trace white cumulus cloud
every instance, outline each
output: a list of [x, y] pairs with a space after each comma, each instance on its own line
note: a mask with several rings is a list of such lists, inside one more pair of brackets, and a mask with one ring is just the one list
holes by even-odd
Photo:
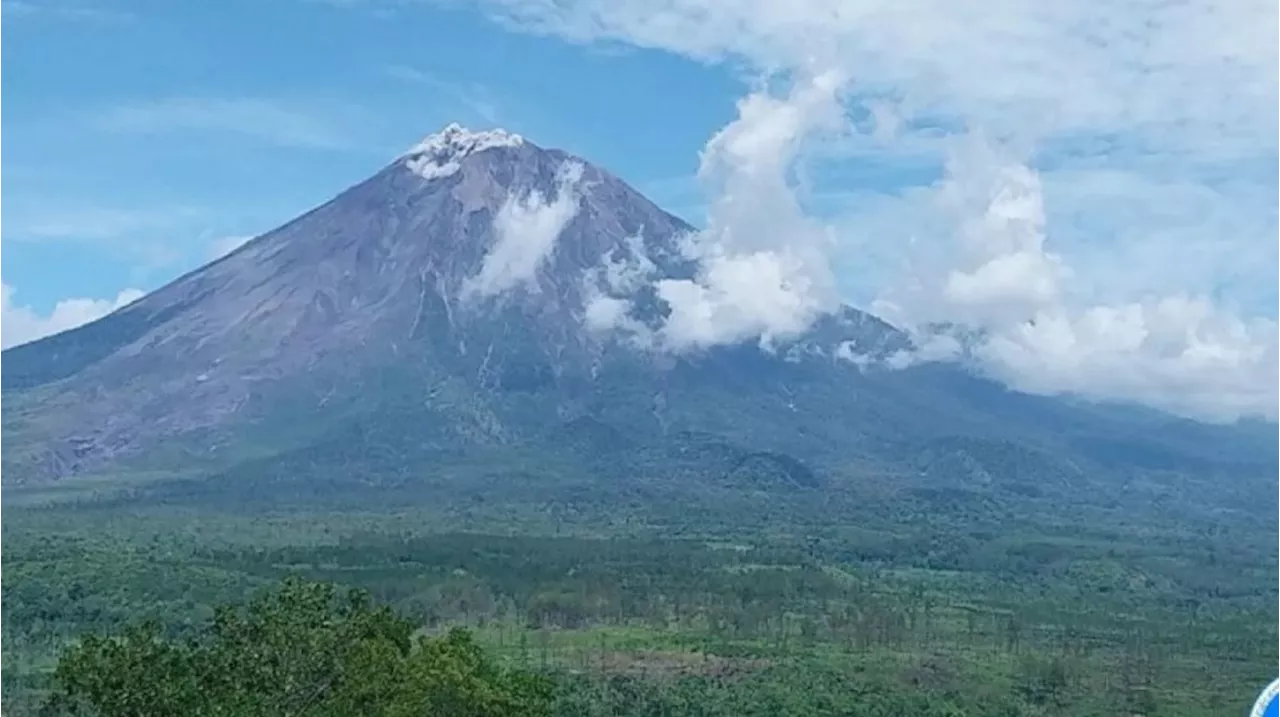
[[12, 297], [15, 289], [7, 284], [3, 284], [0, 300], [0, 344], [5, 349], [77, 327], [102, 317], [135, 301], [144, 295], [142, 291], [132, 288], [123, 290], [113, 299], [71, 298], [59, 300], [48, 314], [42, 314], [27, 306], [15, 304]]
[[1242, 415], [1276, 416], [1278, 385], [1277, 323], [1270, 319], [1240, 319], [1203, 296], [1149, 292], [1136, 297], [1075, 296], [1067, 289], [1074, 272], [1064, 259], [1049, 251], [1042, 186], [1034, 171], [976, 140], [948, 164], [948, 176], [934, 188], [932, 208], [916, 204], [917, 213], [933, 210], [948, 218], [955, 237], [917, 247], [917, 261], [907, 265], [895, 289], [888, 290], [876, 308], [904, 325], [926, 327], [922, 342], [932, 352], [940, 343], [952, 345], [952, 352], [919, 357], [926, 361], [959, 356], [960, 344], [946, 335], [961, 329], [979, 369], [1018, 389], [1043, 394], [1069, 393], [1097, 399], [1130, 400], [1181, 414], [1212, 419], [1230, 419]]
[[712, 137], [703, 153], [699, 175], [713, 199], [708, 210], [706, 228], [686, 238], [683, 247], [686, 257], [698, 261], [699, 270], [693, 279], [668, 279], [657, 282], [657, 292], [671, 310], [657, 337], [665, 350], [681, 351], [753, 339], [766, 344], [802, 333], [818, 315], [838, 305], [828, 254], [833, 247], [827, 228], [805, 216], [792, 176], [810, 143], [843, 130], [840, 94], [844, 79], [838, 72], [825, 72], [798, 79], [784, 97], [775, 97], [762, 90], [749, 95], [738, 103], [738, 118]]
[[581, 209], [577, 189], [583, 170], [582, 164], [570, 162], [561, 167], [557, 175], [556, 197], [545, 197], [536, 190], [525, 195], [509, 197], [493, 219], [494, 243], [485, 256], [477, 274], [465, 280], [461, 292], [463, 297], [491, 297], [523, 285], [533, 284], [538, 270], [551, 255], [559, 236]]
[[[588, 276], [586, 323], [591, 330], [619, 329], [645, 347], [677, 353], [755, 339], [765, 346], [802, 333], [818, 316], [840, 304], [828, 266], [833, 243], [826, 227], [806, 216], [792, 178], [811, 143], [844, 131], [839, 93], [843, 81], [837, 73], [822, 73], [796, 81], [785, 96], [776, 97], [761, 89], [738, 102], [738, 118], [714, 136], [703, 152], [698, 178], [714, 199], [708, 208], [706, 228], [681, 238], [679, 251], [699, 268], [690, 279], [655, 278], [655, 267], [636, 238], [610, 253], [599, 270]], [[632, 318], [630, 295], [650, 284], [670, 312], [654, 331]]]
[[[733, 121], [709, 140], [699, 176], [708, 195], [706, 230], [690, 238], [689, 253], [701, 266], [696, 278], [657, 286], [673, 312], [655, 340], [675, 350], [795, 333], [832, 305], [833, 264], [841, 267], [840, 286], [921, 333], [929, 359], [962, 356], [1020, 390], [1136, 401], [1207, 419], [1276, 414], [1275, 285], [1277, 214], [1277, 4], [1262, 0], [1115, 0], [1101, 4], [1002, 0], [980, 4], [923, 0], [486, 0], [486, 13], [511, 28], [583, 42], [620, 42], [753, 71], [756, 76]], [[878, 186], [813, 182], [805, 168], [847, 170], [851, 161], [890, 168]], [[926, 166], [930, 157], [946, 167], [942, 180], [893, 177], [893, 168]], [[850, 197], [843, 210], [814, 217], [815, 193]], [[599, 307], [599, 320], [627, 315], [611, 304]], [[927, 328], [945, 322], [957, 336]]]

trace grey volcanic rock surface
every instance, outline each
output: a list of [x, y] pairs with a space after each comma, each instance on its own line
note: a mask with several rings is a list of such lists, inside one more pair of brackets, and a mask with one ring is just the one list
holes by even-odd
[[[747, 343], [678, 357], [637, 348], [615, 333], [591, 329], [591, 303], [605, 288], [635, 277], [688, 278], [695, 270], [678, 248], [689, 228], [612, 175], [579, 158], [500, 132], [474, 134], [453, 126], [321, 206], [99, 321], [3, 353], [5, 482], [12, 485], [83, 475], [152, 471], [300, 479], [330, 472], [373, 483], [407, 479], [458, 456], [536, 456], [548, 472], [568, 465], [612, 479], [649, 474], [790, 490], [820, 490], [828, 476], [857, 464], [869, 470], [941, 476], [944, 481], [1049, 481], [1065, 490], [1103, 474], [1122, 476], [1191, 466], [1203, 476], [1273, 474], [1275, 455], [1268, 428], [1210, 427], [1141, 412], [1125, 412], [1012, 393], [952, 366], [926, 365], [904, 370], [859, 370], [842, 352], [884, 356], [909, 346], [907, 335], [852, 307], [824, 317], [805, 336], [769, 351]], [[633, 295], [634, 319], [641, 324], [660, 321], [665, 307], [643, 286]]]
[[[77, 472], [167, 437], [225, 425], [269, 403], [273, 387], [309, 373], [338, 383], [360, 367], [394, 360], [425, 341], [440, 342], [431, 352], [449, 354], [451, 359], [487, 356], [483, 371], [499, 370], [505, 335], [517, 332], [530, 343], [505, 342], [506, 347], [557, 357], [556, 368], [581, 368], [588, 349], [580, 325], [583, 271], [628, 237], [638, 235], [660, 260], [663, 242], [687, 228], [610, 175], [560, 152], [522, 142], [466, 154], [455, 172], [426, 179], [412, 169], [414, 155], [398, 161], [316, 209], [88, 327], [5, 352], [5, 389], [41, 389], [43, 407], [29, 429], [49, 445], [48, 472]], [[573, 163], [581, 167], [579, 208], [558, 239], [558, 246], [530, 284], [505, 301], [463, 300], [463, 283], [480, 272], [485, 252], [495, 244], [494, 218], [509, 197], [555, 196], [557, 171]], [[536, 295], [537, 302], [519, 301], [520, 296]]]

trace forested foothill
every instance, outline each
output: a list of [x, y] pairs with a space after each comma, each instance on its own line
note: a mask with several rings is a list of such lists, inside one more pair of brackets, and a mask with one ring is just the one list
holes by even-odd
[[[5, 714], [68, 713], [99, 715], [223, 714], [694, 715], [1241, 715], [1275, 666], [1275, 546], [1228, 530], [1194, 534], [1121, 523], [1037, 528], [1027, 520], [1001, 535], [944, 512], [924, 523], [906, 507], [901, 514], [793, 494], [762, 494], [757, 502], [671, 506], [667, 514], [590, 494], [522, 507], [467, 499], [426, 508], [355, 511], [295, 510], [236, 516], [183, 503], [137, 500], [128, 509], [100, 486], [25, 495], [5, 512], [3, 543], [8, 572], [3, 591]], [[851, 517], [824, 520], [819, 503]]]

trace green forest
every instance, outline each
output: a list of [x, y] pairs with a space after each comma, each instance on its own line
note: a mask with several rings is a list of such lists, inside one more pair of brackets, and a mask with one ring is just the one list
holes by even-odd
[[4, 714], [159, 715], [163, 714], [684, 716], [815, 715], [1079, 716], [1245, 714], [1254, 694], [1272, 678], [1276, 662], [1274, 546], [1234, 534], [1093, 523], [1076, 527], [1012, 523], [1004, 534], [956, 519], [924, 520], [907, 510], [897, 516], [854, 509], [824, 520], [814, 506], [773, 493], [753, 506], [670, 505], [669, 513], [606, 511], [587, 499], [539, 504], [417, 503], [402, 510], [276, 511], [240, 516], [179, 504], [136, 502], [127, 507], [82, 487], [79, 493], [15, 500], [4, 521]]

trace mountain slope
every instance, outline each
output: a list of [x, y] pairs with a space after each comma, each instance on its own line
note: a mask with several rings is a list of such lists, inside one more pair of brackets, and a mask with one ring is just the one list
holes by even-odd
[[[464, 168], [427, 179], [413, 169], [413, 154], [309, 213], [92, 325], [5, 353], [4, 390], [48, 388], [42, 400], [48, 407], [34, 422], [45, 438], [76, 446], [73, 458], [55, 450], [51, 467], [54, 473], [76, 472], [142, 446], [157, 436], [188, 434], [242, 418], [268, 402], [276, 384], [305, 372], [315, 372], [318, 380], [345, 380], [354, 366], [376, 365], [426, 340], [446, 341], [454, 351], [440, 358], [466, 364], [488, 346], [466, 347], [467, 337], [447, 336], [459, 315], [471, 310], [457, 298], [464, 279], [478, 273], [485, 249], [494, 243], [493, 221], [508, 196], [555, 188], [555, 173], [570, 160], [565, 154], [511, 141], [467, 154]], [[562, 245], [575, 251], [558, 251], [538, 278], [540, 329], [528, 335], [547, 352], [582, 352], [579, 330], [568, 323], [576, 311], [573, 287], [559, 285], [555, 277], [577, 275], [574, 264], [597, 260], [603, 250], [628, 236], [669, 237], [685, 228], [613, 178], [591, 167], [580, 179], [591, 186], [573, 220], [564, 229]], [[495, 314], [497, 333], [518, 333], [526, 318], [518, 306], [503, 306]], [[520, 381], [515, 372], [497, 380]]]
[[4, 471], [10, 487], [75, 476], [157, 471], [204, 476], [205, 487], [169, 487], [179, 495], [345, 497], [373, 487], [411, 484], [427, 473], [486, 465], [498, 487], [568, 473], [605, 481], [663, 481], [679, 489], [704, 483], [765, 492], [818, 490], [851, 476], [909, 476], [947, 487], [1083, 495], [1104, 504], [1152, 476], [1209, 491], [1214, 481], [1275, 475], [1274, 445], [1256, 433], [1163, 418], [1138, 421], [1115, 410], [1014, 393], [948, 365], [924, 365], [898, 371], [859, 367], [846, 360], [850, 347], [860, 355], [884, 355], [910, 346], [907, 335], [851, 307], [822, 319], [804, 335], [766, 348], [750, 343], [679, 356], [646, 349], [599, 325], [619, 322], [617, 292], [627, 291], [626, 318], [640, 334], [660, 324], [665, 308], [651, 288], [654, 279], [691, 277], [697, 267], [681, 252], [680, 238], [691, 230], [609, 173], [580, 159], [502, 132], [472, 133], [455, 126], [433, 136], [378, 173], [310, 212], [95, 323], [3, 353]]

